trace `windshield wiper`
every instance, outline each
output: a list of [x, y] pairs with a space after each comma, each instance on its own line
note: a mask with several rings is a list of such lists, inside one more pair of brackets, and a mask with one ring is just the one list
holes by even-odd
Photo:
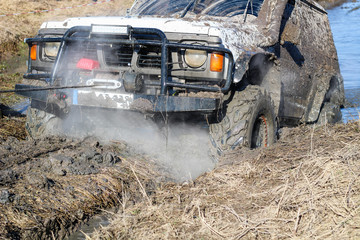
[[195, 7], [197, 4], [199, 0], [193, 0], [189, 2], [189, 3], [185, 8], [182, 13], [181, 12], [180, 18], [183, 18], [187, 13], [193, 4], [193, 9], [194, 11]]

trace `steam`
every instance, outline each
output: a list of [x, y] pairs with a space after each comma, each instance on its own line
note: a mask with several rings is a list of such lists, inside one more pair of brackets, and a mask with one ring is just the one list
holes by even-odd
[[208, 153], [209, 149], [209, 143], [208, 130], [205, 123], [204, 127], [194, 126], [183, 122], [167, 125], [161, 129], [151, 120], [145, 119], [144, 115], [140, 113], [128, 111], [110, 111], [98, 109], [90, 111], [71, 111], [70, 115], [63, 121], [63, 128], [64, 134], [74, 137], [78, 137], [95, 136], [104, 141], [119, 140], [125, 141], [136, 150], [151, 156], [162, 165], [165, 166], [175, 180], [181, 182], [196, 178], [201, 174], [214, 168], [214, 162]]
[[[166, 166], [169, 171], [177, 181], [184, 181], [195, 178], [204, 172], [211, 170], [214, 166], [214, 162], [210, 158], [208, 154], [209, 146], [208, 129], [203, 129], [183, 123], [173, 124], [166, 129], [160, 129], [153, 121], [145, 119], [143, 114], [130, 111], [114, 111], [106, 110], [99, 108], [78, 110], [74, 108], [62, 123], [62, 130], [65, 135], [80, 138], [88, 136], [95, 136], [105, 141], [118, 140], [122, 140], [126, 142], [134, 148], [151, 156], [161, 164]], [[111, 107], [117, 107], [118, 102], [109, 100], [111, 98], [111, 91], [106, 93], [107, 97], [95, 97], [96, 93], [84, 94], [81, 100], [76, 98], [76, 101], [81, 101], [87, 105]], [[76, 84], [78, 77], [73, 77], [74, 72], [68, 71], [67, 65], [76, 59], [78, 59], [71, 54], [80, 52], [68, 49], [63, 57], [69, 61], [62, 60], [64, 64], [60, 68], [59, 72], [63, 74], [62, 78], [70, 81], [62, 84]], [[118, 81], [119, 75], [107, 74], [98, 74], [94, 77], [111, 81]], [[83, 49], [80, 51], [85, 51], [84, 46], [74, 45], [72, 49]], [[137, 85], [134, 78], [134, 86]], [[91, 46], [85, 46], [90, 48], [91, 51]]]

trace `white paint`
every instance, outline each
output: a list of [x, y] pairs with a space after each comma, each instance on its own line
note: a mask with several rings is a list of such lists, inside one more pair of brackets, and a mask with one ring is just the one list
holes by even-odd
[[96, 99], [90, 103], [82, 103], [79, 101], [78, 105], [82, 105], [84, 104], [90, 106], [101, 107], [101, 100], [110, 101], [117, 104], [115, 108], [122, 109], [130, 109], [130, 105], [134, 100], [134, 94], [120, 93], [107, 92], [95, 91], [79, 90], [77, 95], [82, 95], [95, 94], [95, 95], [99, 102], [96, 102]]

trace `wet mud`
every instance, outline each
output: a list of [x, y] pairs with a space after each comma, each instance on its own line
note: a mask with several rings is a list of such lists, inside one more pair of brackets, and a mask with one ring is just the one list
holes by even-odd
[[[49, 137], [38, 140], [19, 141], [11, 136], [0, 144], [0, 239], [61, 239], [69, 235], [93, 216], [105, 209], [113, 207], [118, 208], [121, 202], [125, 201], [130, 204], [145, 195], [151, 195], [157, 185], [165, 180], [165, 176], [159, 174], [161, 167], [135, 150], [127, 147], [125, 143], [119, 142], [100, 143], [96, 138], [75, 139], [56, 137]], [[164, 168], [160, 171], [164, 174]]]

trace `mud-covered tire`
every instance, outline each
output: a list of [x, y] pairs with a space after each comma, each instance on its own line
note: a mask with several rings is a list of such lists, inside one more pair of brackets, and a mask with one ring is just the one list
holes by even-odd
[[210, 124], [210, 137], [212, 149], [212, 154], [216, 156], [221, 156], [232, 150], [242, 147], [256, 148], [270, 146], [275, 142], [276, 138], [277, 126], [274, 111], [274, 107], [270, 96], [264, 89], [258, 86], [249, 85], [242, 91], [235, 92], [231, 100], [225, 108], [225, 114], [221, 121], [217, 123]]
[[62, 120], [56, 116], [54, 115], [38, 109], [29, 107], [27, 110], [27, 118], [25, 126], [25, 128], [27, 132], [30, 137], [35, 139], [49, 135], [55, 135], [59, 133], [62, 122]]

